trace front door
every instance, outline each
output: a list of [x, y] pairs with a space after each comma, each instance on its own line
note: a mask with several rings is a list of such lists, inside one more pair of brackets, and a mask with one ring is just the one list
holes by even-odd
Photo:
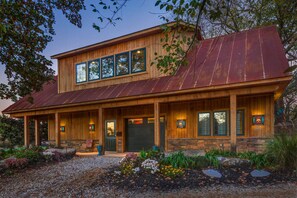
[[105, 150], [108, 151], [116, 151], [116, 121], [114, 120], [108, 120], [106, 121], [105, 122]]

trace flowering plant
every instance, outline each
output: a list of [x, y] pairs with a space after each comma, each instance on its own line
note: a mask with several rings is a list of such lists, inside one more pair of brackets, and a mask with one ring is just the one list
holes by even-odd
[[145, 169], [148, 170], [153, 174], [159, 171], [159, 165], [158, 161], [150, 159], [146, 159], [146, 160], [142, 162], [141, 166]]
[[[125, 175], [128, 175], [133, 173], [135, 174], [139, 172], [140, 170], [138, 166], [137, 168], [138, 163], [138, 158], [137, 154], [133, 153], [129, 153], [119, 162], [120, 164], [120, 172]], [[119, 172], [115, 173], [118, 174], [118, 173]], [[135, 166], [136, 168], [134, 168]]]
[[184, 173], [183, 169], [179, 168], [175, 168], [170, 165], [166, 166], [161, 166], [160, 171], [161, 174], [167, 177], [173, 178], [183, 175]]

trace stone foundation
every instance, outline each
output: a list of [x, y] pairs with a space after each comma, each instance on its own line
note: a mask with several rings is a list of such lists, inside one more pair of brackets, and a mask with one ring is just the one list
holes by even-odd
[[[99, 140], [93, 140], [93, 144], [92, 148], [86, 148], [86, 140], [62, 140], [61, 143], [61, 147], [65, 147], [63, 148], [69, 147], [74, 148], [79, 152], [97, 152], [97, 148], [96, 148], [99, 144]], [[47, 142], [51, 143], [50, 144], [54, 145], [55, 143], [55, 141], [51, 141], [53, 140]]]
[[[230, 150], [231, 146], [230, 139], [221, 138], [219, 139], [168, 139], [167, 144], [168, 151], [185, 150], [203, 150], [207, 151], [213, 149]], [[272, 139], [266, 138], [238, 138], [237, 141], [237, 152], [252, 151], [260, 153], [258, 152], [263, 152], [265, 149], [266, 144]]]

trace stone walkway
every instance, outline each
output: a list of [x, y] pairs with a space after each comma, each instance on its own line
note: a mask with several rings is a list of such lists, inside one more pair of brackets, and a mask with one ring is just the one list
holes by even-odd
[[172, 192], [147, 192], [144, 194], [139, 194], [126, 190], [118, 190], [113, 187], [107, 186], [100, 186], [95, 182], [99, 177], [108, 167], [116, 165], [120, 160], [122, 158], [106, 157], [87, 157], [81, 158], [77, 157], [69, 161], [50, 165], [24, 171], [11, 176], [0, 177], [0, 197], [6, 198], [23, 197], [297, 197], [297, 184], [295, 183], [284, 184], [275, 186], [264, 187], [242, 188], [230, 186], [223, 186], [201, 189], [202, 188], [192, 190], [184, 189]]

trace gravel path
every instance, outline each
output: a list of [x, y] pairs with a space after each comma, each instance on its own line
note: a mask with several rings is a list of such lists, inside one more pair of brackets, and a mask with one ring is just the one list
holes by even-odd
[[69, 161], [41, 167], [41, 168], [27, 170], [9, 177], [0, 178], [0, 197], [10, 198], [11, 197], [84, 197], [240, 197], [297, 197], [297, 184], [295, 183], [276, 185], [278, 186], [264, 187], [242, 188], [231, 186], [219, 186], [202, 189], [185, 189], [172, 192], [147, 192], [144, 194], [139, 194], [126, 190], [120, 190], [107, 186], [100, 186], [95, 182], [105, 170], [105, 168], [116, 165], [121, 158], [94, 157], [89, 157], [87, 158], [75, 158]]

